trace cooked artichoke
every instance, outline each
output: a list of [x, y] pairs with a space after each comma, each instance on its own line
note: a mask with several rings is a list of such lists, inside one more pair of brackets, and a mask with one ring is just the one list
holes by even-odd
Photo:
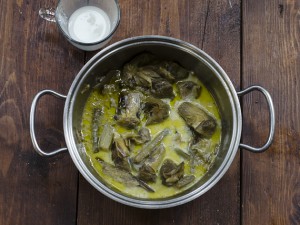
[[138, 177], [140, 179], [143, 181], [148, 182], [155, 182], [157, 177], [156, 173], [152, 167], [146, 164], [143, 164], [141, 168], [140, 166]]
[[155, 182], [156, 180], [157, 175], [156, 174], [161, 163], [165, 155], [165, 149], [163, 145], [161, 144], [155, 148], [147, 159], [139, 170], [139, 174], [138, 177], [142, 180], [148, 182]]
[[154, 124], [159, 123], [163, 121], [169, 117], [170, 111], [170, 106], [161, 100], [156, 98], [151, 97], [147, 97], [144, 104], [144, 112], [147, 118], [146, 125]]
[[135, 82], [134, 78], [136, 73], [138, 69], [135, 65], [129, 64], [125, 64], [127, 65], [124, 65], [122, 72], [122, 79], [125, 84], [129, 87], [133, 88], [135, 86]]
[[161, 78], [157, 79], [153, 79], [152, 82], [151, 92], [155, 97], [160, 98], [168, 98], [172, 99], [176, 96], [174, 94], [172, 85], [166, 80]]
[[[164, 69], [172, 74], [176, 81], [182, 80], [188, 77], [189, 73], [190, 72], [176, 63], [171, 61], [165, 61], [160, 64], [161, 70], [161, 71], [165, 71], [162, 69]], [[167, 74], [166, 72], [165, 74]]]
[[135, 138], [134, 141], [139, 144], [142, 144], [147, 142], [151, 140], [151, 137], [149, 129], [145, 127], [142, 127], [138, 132], [138, 137]]
[[197, 85], [195, 82], [191, 81], [179, 81], [181, 82], [177, 82], [177, 86], [179, 91], [179, 93], [182, 99], [189, 97], [195, 98], [195, 99], [199, 97], [201, 92], [201, 86]]
[[183, 176], [176, 184], [176, 187], [179, 188], [181, 188], [191, 183], [195, 180], [195, 176], [193, 175], [187, 175]]
[[130, 171], [129, 155], [130, 155], [129, 149], [127, 147], [123, 138], [119, 136], [117, 137], [115, 137], [114, 140], [112, 147], [112, 159], [114, 163], [117, 167], [122, 168], [128, 171]]
[[191, 146], [190, 148], [196, 152], [200, 156], [203, 161], [207, 162], [209, 161], [211, 156], [214, 151], [214, 150], [211, 145], [211, 140], [209, 139], [203, 139], [205, 138], [201, 139], [196, 143], [192, 145]]
[[180, 116], [184, 119], [188, 126], [192, 127], [197, 133], [205, 137], [210, 137], [214, 132], [216, 128], [216, 120], [202, 109], [198, 106], [192, 103], [188, 102], [183, 102], [178, 108], [178, 112]]
[[174, 75], [169, 71], [165, 68], [161, 66], [159, 66], [156, 68], [156, 72], [163, 78], [167, 80], [172, 83], [176, 82], [174, 81], [176, 80]]
[[183, 150], [179, 148], [175, 148], [174, 151], [180, 156], [185, 159], [189, 160], [190, 158], [190, 154]]
[[139, 68], [135, 75], [134, 79], [136, 84], [136, 85], [147, 88], [151, 88], [154, 80], [160, 78], [160, 77], [155, 71], [145, 68]]
[[215, 152], [217, 151], [218, 146], [213, 146], [212, 143], [211, 139], [201, 138], [198, 140], [196, 140], [196, 142], [190, 145], [189, 151], [190, 153], [190, 160], [191, 172], [194, 173], [195, 168], [200, 165], [201, 165], [205, 168], [208, 169], [214, 159]]
[[111, 81], [118, 81], [114, 83], [109, 87], [116, 89], [118, 88], [117, 85], [120, 80], [121, 75], [121, 71], [119, 70], [111, 70], [104, 76], [97, 77], [96, 81], [96, 85], [92, 88], [99, 90], [102, 93], [106, 92], [109, 90], [104, 90], [105, 88], [107, 89], [107, 87], [104, 86], [108, 85]]
[[107, 124], [105, 124], [101, 133], [101, 137], [100, 135], [98, 142], [99, 149], [106, 150], [106, 151], [109, 150], [112, 143], [113, 138], [114, 134], [114, 129], [111, 125]]
[[213, 159], [213, 157], [215, 149], [216, 148], [211, 145], [211, 140], [209, 139], [203, 139], [205, 138], [201, 139], [196, 143], [190, 146], [190, 150], [191, 156], [190, 158], [191, 162], [191, 169], [193, 170], [195, 166], [202, 165], [205, 167], [208, 167]]
[[101, 123], [102, 113], [103, 113], [102, 109], [98, 108], [96, 108], [93, 110], [92, 123], [92, 136], [93, 152], [98, 152], [99, 150], [99, 142], [98, 144], [99, 138], [99, 130], [102, 124]]
[[172, 186], [174, 185], [183, 177], [184, 173], [184, 162], [182, 162], [178, 165], [171, 160], [170, 159], [166, 159], [163, 163], [162, 167], [161, 165], [160, 174], [162, 179], [162, 183], [167, 186]]
[[164, 129], [164, 130], [157, 134], [156, 137], [149, 142], [143, 147], [139, 150], [138, 154], [132, 159], [133, 163], [138, 164], [144, 161], [152, 152], [162, 141], [169, 133], [169, 131], [168, 129]]
[[149, 129], [145, 127], [143, 127], [138, 131], [137, 135], [136, 133], [127, 133], [122, 135], [125, 140], [127, 146], [128, 146], [131, 144], [127, 143], [132, 141], [136, 144], [140, 145], [145, 143], [151, 140], [151, 137]]
[[147, 190], [147, 191], [154, 192], [154, 190], [148, 185], [139, 179], [129, 172], [120, 168], [114, 166], [108, 163], [107, 163], [100, 158], [97, 157], [96, 160], [102, 165], [102, 169], [103, 173], [112, 178], [116, 181], [121, 183], [129, 187], [139, 186]]
[[152, 81], [148, 79], [148, 77], [141, 73], [142, 74], [137, 75], [138, 72], [140, 72], [140, 67], [142, 67], [154, 62], [156, 60], [154, 55], [153, 55], [149, 53], [144, 53], [139, 55], [134, 58], [128, 63], [124, 65], [122, 73], [122, 79], [127, 86], [133, 88], [137, 85], [149, 87], [152, 85], [148, 83]]
[[141, 104], [141, 100], [142, 94], [138, 92], [134, 92], [126, 93], [123, 92], [120, 94], [118, 112], [115, 116], [114, 118], [115, 118], [118, 124], [129, 129], [132, 129], [136, 127], [140, 122], [139, 113], [140, 115]]

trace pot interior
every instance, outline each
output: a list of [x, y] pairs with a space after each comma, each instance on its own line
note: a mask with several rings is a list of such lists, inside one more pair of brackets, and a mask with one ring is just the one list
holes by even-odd
[[[161, 38], [157, 39], [151, 39], [134, 40], [121, 42], [100, 52], [86, 64], [77, 76], [73, 83], [69, 93], [69, 99], [66, 103], [67, 107], [67, 135], [69, 139], [70, 146], [68, 147], [74, 162], [81, 173], [95, 188], [112, 198], [120, 202], [130, 205], [146, 208], [159, 208], [177, 205], [189, 201], [202, 194], [212, 187], [223, 175], [230, 165], [236, 153], [238, 147], [240, 136], [240, 107], [236, 93], [228, 77], [219, 65], [205, 53], [198, 49], [186, 43], [172, 39], [165, 40]], [[176, 196], [166, 199], [145, 200], [126, 196], [107, 186], [90, 164], [80, 141], [77, 135], [81, 128], [81, 118], [84, 106], [91, 89], [84, 91], [87, 85], [94, 86], [96, 78], [100, 76], [104, 76], [108, 71], [120, 68], [127, 62], [135, 56], [143, 52], [149, 52], [159, 56], [159, 57], [177, 62], [188, 70], [193, 70], [199, 78], [209, 90], [215, 99], [217, 103], [221, 117], [222, 129], [220, 148], [217, 156], [213, 165], [205, 175], [199, 182], [189, 189]]]

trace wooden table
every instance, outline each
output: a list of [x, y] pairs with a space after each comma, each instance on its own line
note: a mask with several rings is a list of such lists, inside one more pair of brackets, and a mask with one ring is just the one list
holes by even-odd
[[[237, 90], [256, 84], [264, 87], [271, 93], [276, 111], [276, 134], [272, 145], [265, 153], [257, 154], [239, 150], [228, 172], [212, 189], [202, 196], [191, 202], [174, 208], [158, 210], [146, 210], [129, 207], [111, 200], [97, 191], [79, 174], [68, 153], [49, 158], [40, 157], [33, 149], [29, 133], [29, 113], [32, 100], [36, 93], [43, 89], [52, 89], [66, 95], [73, 80], [80, 69], [96, 52], [87, 53], [76, 49], [67, 42], [59, 32], [55, 24], [44, 21], [38, 15], [39, 8], [43, 6], [55, 6], [55, 0], [35, 1], [22, 0], [8, 1], [0, 0], [0, 9], [0, 225], [33, 224], [65, 225], [72, 224], [106, 224], [151, 225], [176, 224], [180, 225], [213, 224], [279, 224], [300, 224], [300, 113], [300, 84], [299, 80], [300, 64], [300, 2], [296, 0], [204, 0], [120, 0], [122, 15], [121, 23], [111, 43], [133, 36], [152, 34], [164, 35], [181, 39], [201, 48], [210, 55], [224, 68]], [[263, 95], [252, 92], [241, 99], [243, 114], [243, 127], [242, 142], [257, 146], [262, 145], [267, 138], [269, 122], [267, 105]], [[44, 149], [53, 149], [64, 144], [62, 117], [64, 102], [50, 97], [44, 97], [38, 106], [36, 126], [39, 141]]]

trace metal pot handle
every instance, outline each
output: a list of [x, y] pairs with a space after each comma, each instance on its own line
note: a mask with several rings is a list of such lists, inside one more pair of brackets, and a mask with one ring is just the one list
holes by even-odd
[[35, 122], [35, 116], [36, 106], [38, 102], [41, 97], [47, 94], [49, 94], [55, 97], [62, 99], [66, 99], [66, 96], [58, 93], [51, 90], [42, 90], [44, 91], [40, 91], [34, 98], [32, 102], [30, 113], [30, 132], [31, 138], [33, 145], [34, 148], [37, 153], [42, 156], [52, 156], [61, 152], [69, 150], [66, 147], [55, 150], [51, 152], [46, 152], [41, 149], [38, 144], [36, 138], [34, 126]]
[[243, 148], [252, 152], [256, 152], [256, 153], [265, 151], [271, 144], [273, 140], [274, 136], [275, 128], [275, 113], [272, 99], [268, 91], [262, 87], [260, 86], [251, 86], [237, 93], [238, 96], [242, 96], [252, 91], [258, 91], [262, 93], [266, 99], [268, 104], [269, 110], [269, 135], [267, 141], [262, 147], [257, 147], [259, 148], [254, 147], [244, 144], [241, 143], [238, 147]]

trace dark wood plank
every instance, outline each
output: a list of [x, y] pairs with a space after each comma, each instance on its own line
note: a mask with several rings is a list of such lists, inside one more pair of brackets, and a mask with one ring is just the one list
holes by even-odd
[[[159, 1], [161, 0], [145, 1], [124, 0], [120, 2], [122, 10], [122, 18], [120, 26], [112, 42], [134, 36], [150, 34], [156, 34], [169, 36], [182, 39], [195, 45], [203, 49], [218, 61], [228, 73], [235, 86], [239, 89], [240, 77], [240, 5], [239, 1], [205, 1], [187, 0], [181, 1], [177, 0]], [[239, 155], [236, 158], [229, 170], [219, 183], [207, 193], [196, 200], [181, 206], [169, 209], [157, 210], [150, 210], [138, 209], [122, 205], [111, 200], [98, 192], [80, 176], [79, 185], [78, 214], [78, 224], [131, 224], [155, 224], [159, 225], [170, 224], [239, 224], [240, 220], [240, 194], [239, 182], [240, 178]]]
[[[76, 206], [78, 173], [68, 154], [59, 155], [50, 159], [43, 158], [34, 151], [30, 140], [29, 129], [29, 113], [31, 102], [35, 94], [42, 89], [53, 89], [66, 94], [75, 75], [83, 63], [84, 59], [84, 53], [77, 50], [67, 43], [59, 32], [54, 23], [48, 23], [38, 17], [39, 6], [55, 6], [56, 1], [45, 1], [41, 2], [17, 0], [18, 1], [0, 1], [0, 116], [0, 225], [15, 224], [74, 224], [76, 220]], [[51, 150], [63, 144], [62, 120], [63, 102], [52, 98], [45, 97], [37, 107], [37, 122], [36, 127], [39, 141], [43, 148]]]
[[[299, 54], [300, 50], [299, 43], [300, 38], [299, 19], [300, 4], [298, 0], [277, 0], [273, 1], [261, 0], [254, 1], [243, 1], [243, 83], [245, 87], [252, 84], [259, 84], [269, 90], [273, 98], [276, 111], [276, 131], [274, 143], [269, 150], [261, 154], [254, 154], [243, 151], [243, 172], [242, 197], [243, 201], [242, 216], [242, 224], [300, 224], [300, 175], [299, 171], [300, 159], [299, 155], [300, 145], [299, 139], [300, 135], [300, 119], [299, 115], [300, 105], [300, 88], [299, 81], [300, 59]], [[258, 146], [264, 143], [268, 130], [268, 110], [264, 99], [261, 94], [254, 93], [244, 98], [244, 115], [245, 121], [243, 138], [245, 142]]]

